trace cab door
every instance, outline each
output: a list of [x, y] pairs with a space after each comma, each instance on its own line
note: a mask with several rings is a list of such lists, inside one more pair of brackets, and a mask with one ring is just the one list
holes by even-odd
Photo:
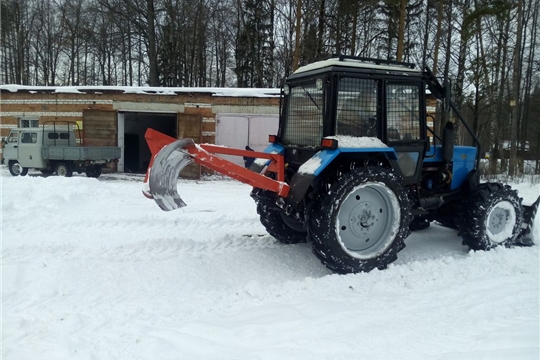
[[41, 168], [45, 167], [41, 152], [41, 143], [37, 143], [38, 135], [37, 131], [29, 131], [25, 130], [20, 132], [19, 140], [18, 153], [19, 162], [23, 167], [28, 168]]
[[387, 143], [394, 148], [398, 156], [397, 167], [402, 174], [404, 181], [417, 181], [420, 176], [424, 155], [426, 150], [427, 142], [425, 123], [421, 120], [425, 118], [425, 106], [421, 106], [424, 100], [423, 87], [422, 82], [393, 82], [387, 81], [385, 85], [385, 105], [386, 133]]
[[18, 160], [19, 135], [19, 131], [17, 130], [12, 130], [10, 133], [4, 146], [3, 153], [3, 157], [5, 160], [7, 162], [11, 160]]

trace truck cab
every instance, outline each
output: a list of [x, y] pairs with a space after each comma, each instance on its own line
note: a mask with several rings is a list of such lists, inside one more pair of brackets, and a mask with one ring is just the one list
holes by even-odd
[[102, 167], [108, 162], [116, 160], [120, 157], [120, 147], [85, 147], [78, 144], [75, 130], [76, 123], [59, 124], [54, 123], [46, 124], [39, 128], [13, 128], [4, 143], [3, 158], [13, 176], [25, 176], [30, 168], [39, 169], [43, 174], [51, 174], [55, 172], [59, 175], [71, 177], [73, 171], [84, 172], [90, 177], [100, 177]]
[[5, 162], [16, 161], [24, 168], [44, 168], [48, 165], [42, 155], [43, 146], [76, 146], [77, 143], [74, 131], [67, 126], [46, 126], [43, 128], [16, 128], [12, 130], [6, 141], [3, 154]]

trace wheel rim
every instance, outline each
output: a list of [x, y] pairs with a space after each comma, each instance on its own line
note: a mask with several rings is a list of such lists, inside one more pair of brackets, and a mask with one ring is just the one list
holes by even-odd
[[66, 176], [67, 173], [67, 169], [63, 166], [59, 166], [57, 170], [57, 175], [60, 176]]
[[22, 166], [18, 163], [14, 163], [12, 166], [12, 170], [14, 174], [19, 175], [21, 174], [23, 170]]
[[490, 211], [486, 222], [487, 235], [492, 242], [499, 244], [505, 241], [513, 236], [514, 228], [516, 221], [516, 212], [514, 206], [508, 201], [501, 201], [494, 206]]
[[370, 183], [355, 187], [345, 198], [338, 211], [336, 229], [341, 245], [346, 252], [355, 257], [363, 259], [376, 257], [383, 253], [393, 241], [399, 229], [400, 207], [396, 195], [387, 187], [381, 184]]

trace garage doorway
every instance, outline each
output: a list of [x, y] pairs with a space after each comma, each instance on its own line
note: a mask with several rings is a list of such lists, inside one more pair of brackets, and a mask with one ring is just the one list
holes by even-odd
[[151, 158], [151, 153], [144, 137], [146, 131], [149, 127], [172, 137], [177, 138], [177, 113], [156, 113], [134, 112], [123, 112], [118, 115], [119, 144], [123, 149], [122, 153], [122, 158], [118, 165], [118, 172], [135, 173], [145, 173]]

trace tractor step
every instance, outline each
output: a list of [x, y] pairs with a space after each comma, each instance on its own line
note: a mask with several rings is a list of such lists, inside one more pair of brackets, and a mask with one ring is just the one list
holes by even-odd
[[533, 204], [529, 206], [525, 205], [523, 207], [524, 218], [523, 223], [522, 230], [517, 240], [516, 245], [521, 246], [531, 246], [540, 242], [540, 197]]

